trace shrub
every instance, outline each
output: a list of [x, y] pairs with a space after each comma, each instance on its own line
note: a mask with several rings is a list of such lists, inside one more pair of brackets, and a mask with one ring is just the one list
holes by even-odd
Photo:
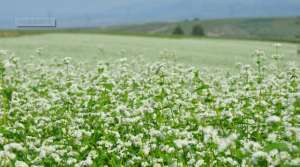
[[203, 25], [197, 24], [199, 25], [195, 25], [192, 30], [192, 35], [195, 36], [205, 36], [205, 32], [202, 26]]
[[175, 35], [184, 35], [184, 32], [182, 28], [180, 28], [182, 27], [178, 25], [177, 28], [176, 26], [172, 34]]

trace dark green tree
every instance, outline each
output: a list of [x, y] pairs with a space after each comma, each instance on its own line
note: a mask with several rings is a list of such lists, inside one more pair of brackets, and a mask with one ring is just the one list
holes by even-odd
[[203, 25], [198, 24], [194, 26], [193, 25], [192, 34], [194, 36], [205, 36], [205, 32], [202, 26]]
[[175, 27], [175, 29], [174, 29], [172, 34], [175, 35], [184, 35], [184, 32], [182, 28], [180, 27], [182, 26], [177, 25], [179, 26]]

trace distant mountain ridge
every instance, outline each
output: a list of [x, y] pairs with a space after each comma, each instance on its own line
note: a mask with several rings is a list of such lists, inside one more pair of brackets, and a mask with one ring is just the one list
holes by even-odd
[[126, 24], [147, 22], [160, 21], [173, 21], [197, 17], [201, 19], [229, 18], [248, 17], [262, 17], [285, 16], [295, 16], [300, 15], [300, 0], [269, 0], [265, 1], [259, 0], [162, 0], [141, 1], [139, 0], [112, 0], [108, 1], [100, 0], [91, 0], [87, 1], [83, 0], [54, 0], [50, 1], [34, 0], [18, 1], [20, 0], [2, 0], [0, 8], [0, 28], [15, 28], [14, 19], [18, 17], [55, 17], [57, 20], [57, 26], [62, 28], [71, 27], [91, 27], [109, 25]]

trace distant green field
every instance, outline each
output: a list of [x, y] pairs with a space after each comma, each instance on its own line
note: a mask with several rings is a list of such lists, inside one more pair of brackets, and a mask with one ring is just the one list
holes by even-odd
[[191, 33], [194, 26], [201, 24], [207, 37], [213, 38], [232, 39], [249, 39], [253, 40], [276, 41], [280, 41], [300, 43], [300, 16], [298, 17], [285, 17], [263, 18], [245, 18], [227, 19], [205, 20], [198, 20], [198, 19], [173, 22], [156, 22], [141, 24], [118, 25], [105, 27], [83, 28], [57, 29], [47, 29], [33, 30], [29, 29], [7, 30], [0, 30], [0, 37], [14, 37], [27, 35], [46, 34], [55, 33], [98, 34], [129, 35], [144, 36], [169, 37], [179, 37], [172, 34], [175, 28], [180, 25], [184, 32], [184, 37], [192, 37]]
[[180, 26], [184, 31], [186, 36], [190, 36], [194, 25], [201, 24], [205, 31], [207, 36], [211, 37], [232, 38], [254, 39], [265, 40], [275, 40], [287, 41], [300, 42], [300, 17], [277, 17], [273, 18], [251, 18], [229, 19], [205, 20], [188, 20], [176, 22], [166, 22], [150, 23], [137, 25], [117, 26], [109, 27], [106, 29], [108, 32], [131, 33], [145, 34], [160, 35], [171, 35], [176, 26]]
[[[62, 59], [65, 57], [72, 57], [74, 62], [85, 62], [90, 65], [94, 65], [100, 60], [105, 60], [110, 61], [125, 57], [130, 59], [134, 59], [138, 56], [142, 56], [146, 61], [155, 61], [160, 60], [161, 51], [168, 50], [167, 52], [176, 54], [175, 60], [182, 63], [191, 64], [200, 67], [218, 67], [222, 68], [226, 67], [232, 68], [237, 62], [247, 63], [251, 63], [251, 55], [255, 49], [263, 49], [269, 57], [275, 50], [272, 42], [267, 42], [240, 40], [210, 39], [186, 39], [182, 38], [176, 39], [169, 38], [126, 36], [116, 35], [83, 34], [59, 33], [57, 34], [50, 34], [26, 36], [6, 38], [0, 38], [0, 48], [14, 52], [16, 56], [21, 58], [21, 60], [29, 60], [31, 55], [37, 55], [36, 50], [42, 47], [40, 58], [37, 60], [47, 62], [55, 58]], [[300, 63], [300, 57], [297, 53], [298, 44], [283, 43], [280, 52], [285, 55], [284, 58], [285, 61], [292, 61], [298, 64]]]

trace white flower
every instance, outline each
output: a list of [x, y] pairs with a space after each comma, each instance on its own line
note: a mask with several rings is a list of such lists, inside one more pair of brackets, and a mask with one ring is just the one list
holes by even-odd
[[294, 127], [289, 127], [291, 128], [287, 128], [289, 129], [285, 132], [289, 134], [289, 136], [293, 135], [294, 134], [296, 138], [297, 141], [300, 141], [300, 128], [296, 127], [298, 128]]
[[266, 121], [268, 123], [277, 123], [281, 121], [280, 117], [276, 116], [271, 116], [267, 118]]
[[238, 135], [234, 133], [232, 134], [226, 138], [219, 139], [218, 144], [218, 151], [221, 152], [225, 150], [231, 145], [233, 144], [238, 137]]
[[15, 150], [18, 151], [24, 151], [24, 149], [22, 145], [18, 143], [11, 143], [9, 144], [8, 144], [4, 146], [4, 150], [9, 151]]
[[210, 141], [211, 139], [213, 142], [217, 142], [219, 137], [218, 136], [218, 130], [213, 128], [212, 126], [208, 126], [208, 127], [203, 128], [204, 136], [204, 142], [206, 143]]
[[163, 134], [161, 131], [154, 129], [150, 129], [150, 133], [149, 131], [150, 136], [156, 137], [160, 137], [164, 135]]
[[298, 93], [295, 93], [295, 96], [300, 99], [300, 92], [296, 92]]
[[175, 140], [174, 142], [177, 147], [181, 149], [182, 148], [192, 144], [195, 144], [195, 142], [190, 140], [184, 140], [178, 139], [180, 140]]
[[280, 151], [279, 157], [280, 155], [280, 159], [283, 161], [287, 161], [286, 160], [290, 159], [290, 154], [288, 152], [284, 151], [282, 151], [281, 153]]
[[3, 159], [8, 159], [13, 160], [17, 157], [16, 156], [15, 154], [8, 151], [0, 151], [0, 160]]
[[4, 62], [4, 67], [6, 68], [10, 68], [14, 66], [9, 60], [8, 60]]
[[[4, 145], [5, 139], [1, 133], [0, 134], [0, 145]], [[0, 116], [1, 118], [1, 113]]]
[[155, 167], [161, 167], [161, 164], [157, 163], [156, 163], [152, 166]]
[[200, 167], [204, 165], [205, 165], [205, 161], [203, 160], [199, 160], [195, 163], [195, 167]]
[[263, 159], [267, 159], [268, 155], [266, 152], [260, 151], [258, 151], [252, 154], [252, 160], [254, 164], [257, 164], [259, 160]]
[[76, 137], [77, 140], [81, 140], [83, 136], [83, 132], [81, 130], [77, 130], [73, 132], [73, 136]]
[[65, 65], [66, 64], [70, 64], [70, 62], [72, 58], [70, 57], [65, 57], [63, 61]]
[[89, 157], [87, 157], [87, 159], [83, 161], [82, 161], [75, 165], [75, 167], [88, 167], [92, 165], [93, 163], [92, 159]]
[[21, 161], [16, 161], [15, 163], [15, 167], [29, 167], [25, 162]]
[[51, 156], [55, 161], [55, 162], [60, 163], [61, 161], [61, 160], [60, 156], [56, 153], [52, 153]]
[[40, 151], [39, 158], [43, 159], [44, 158], [48, 155], [55, 152], [55, 150], [56, 150], [54, 146], [47, 146], [43, 145], [40, 149]]
[[77, 160], [73, 158], [69, 158], [67, 161], [67, 165], [71, 165], [76, 163], [77, 161]]
[[150, 151], [151, 151], [151, 148], [147, 145], [143, 147], [143, 152], [145, 156], [148, 156]]
[[295, 166], [299, 166], [300, 164], [300, 158], [296, 158], [292, 160], [291, 161], [289, 164]]
[[270, 133], [267, 138], [267, 141], [274, 142], [276, 141], [277, 137], [278, 136], [274, 133]]

